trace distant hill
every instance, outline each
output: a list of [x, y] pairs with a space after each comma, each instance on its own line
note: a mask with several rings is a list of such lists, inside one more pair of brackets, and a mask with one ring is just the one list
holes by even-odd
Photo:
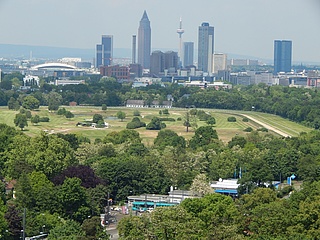
[[[10, 44], [0, 44], [0, 58], [13, 58], [30, 59], [31, 53], [33, 58], [56, 59], [66, 57], [76, 57], [81, 58], [85, 61], [92, 61], [95, 56], [95, 48], [90, 49], [70, 48], [59, 47], [41, 46], [16, 45]], [[131, 57], [131, 49], [124, 49], [120, 48], [118, 49], [114, 49], [114, 57], [118, 58]]]

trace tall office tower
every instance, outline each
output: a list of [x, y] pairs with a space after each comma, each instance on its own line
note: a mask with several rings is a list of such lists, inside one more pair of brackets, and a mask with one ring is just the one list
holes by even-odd
[[151, 75], [158, 75], [160, 73], [164, 72], [165, 66], [165, 62], [164, 53], [161, 51], [153, 51], [151, 55], [151, 59], [150, 70]]
[[132, 64], [135, 64], [136, 62], [136, 35], [133, 35], [132, 38]]
[[178, 53], [173, 51], [169, 51], [164, 53], [164, 59], [165, 63], [164, 65], [165, 69], [166, 69], [170, 72], [176, 72], [176, 71], [179, 67], [179, 62]]
[[218, 73], [218, 71], [227, 70], [227, 54], [220, 53], [216, 53], [215, 55], [214, 53], [213, 67], [213, 71], [214, 73]]
[[292, 59], [292, 41], [288, 40], [275, 40], [274, 43], [274, 74], [276, 74], [280, 72], [289, 72], [291, 71]]
[[205, 72], [211, 72], [212, 74], [212, 65], [214, 49], [214, 27], [210, 26], [209, 27], [209, 23], [202, 23], [200, 27], [199, 25], [198, 44], [198, 69]]
[[150, 22], [147, 15], [146, 11], [144, 11], [142, 18], [141, 18], [138, 30], [138, 63], [142, 65], [146, 69], [150, 68], [150, 63], [151, 43], [151, 31]]
[[185, 67], [193, 65], [194, 55], [194, 43], [192, 42], [184, 42], [183, 47], [184, 45], [183, 50], [183, 66]]
[[177, 32], [179, 36], [179, 50], [178, 55], [181, 62], [182, 60], [182, 34], [184, 33], [184, 29], [182, 29], [182, 20], [180, 16], [180, 24], [178, 30], [177, 28]]
[[111, 35], [102, 35], [102, 43], [96, 45], [96, 67], [98, 68], [101, 66], [108, 66], [112, 64], [113, 52], [113, 36]]

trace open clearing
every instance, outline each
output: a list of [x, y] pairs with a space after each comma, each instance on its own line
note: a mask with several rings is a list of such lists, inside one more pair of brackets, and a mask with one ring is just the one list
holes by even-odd
[[[77, 106], [75, 107], [63, 106], [68, 110], [72, 112], [76, 117], [69, 119], [47, 110], [47, 107], [41, 107], [36, 111], [32, 111], [32, 115], [38, 114], [41, 117], [49, 117], [50, 121], [46, 123], [44, 122], [34, 125], [29, 121], [27, 126], [24, 132], [28, 135], [33, 136], [37, 135], [41, 131], [47, 131], [50, 133], [71, 133], [80, 134], [92, 140], [105, 137], [107, 133], [114, 131], [120, 131], [126, 128], [126, 124], [132, 120], [134, 110], [138, 110], [141, 115], [141, 120], [148, 124], [153, 116], [164, 117], [159, 115], [159, 109], [144, 108], [138, 109], [119, 107], [110, 107], [105, 111], [101, 110], [101, 107], [83, 106]], [[229, 141], [236, 135], [244, 136], [246, 134], [243, 130], [248, 127], [258, 129], [262, 126], [251, 120], [247, 122], [242, 121], [244, 114], [283, 132], [291, 136], [298, 136], [300, 132], [310, 132], [312, 129], [290, 121], [275, 115], [253, 112], [225, 110], [203, 109], [209, 113], [217, 120], [214, 126], [218, 133], [220, 139], [225, 142]], [[174, 131], [179, 135], [189, 139], [194, 135], [194, 129], [190, 128], [188, 134], [183, 124], [183, 120], [177, 121], [177, 117], [183, 119], [187, 109], [171, 108], [168, 117], [176, 119], [175, 122], [166, 122], [167, 128]], [[77, 127], [76, 124], [82, 121], [91, 119], [96, 112], [104, 117], [106, 121], [111, 127], [103, 129], [97, 129], [90, 127]], [[8, 110], [7, 107], [0, 107], [0, 123], [4, 123], [14, 127], [14, 118], [17, 111]], [[137, 129], [145, 144], [152, 145], [154, 139], [157, 135], [159, 131], [153, 131], [142, 128]], [[122, 111], [126, 113], [126, 117], [122, 122], [115, 117], [118, 111]], [[228, 122], [227, 118], [231, 116], [235, 116], [238, 122]], [[201, 121], [197, 121], [198, 128], [207, 124]]]

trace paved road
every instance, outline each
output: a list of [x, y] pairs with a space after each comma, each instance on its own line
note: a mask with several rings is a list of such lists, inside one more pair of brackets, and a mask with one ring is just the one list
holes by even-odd
[[240, 114], [243, 116], [249, 119], [254, 122], [255, 122], [264, 127], [284, 137], [291, 137], [291, 136], [284, 132], [276, 128], [275, 128], [268, 124], [262, 122], [252, 117], [245, 114]]

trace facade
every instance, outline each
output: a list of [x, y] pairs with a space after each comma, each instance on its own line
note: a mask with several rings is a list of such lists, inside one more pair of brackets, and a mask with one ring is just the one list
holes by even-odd
[[218, 54], [214, 54], [213, 69], [213, 71], [214, 73], [218, 73], [219, 70], [227, 70], [227, 54], [220, 53]]
[[125, 66], [115, 65], [111, 66], [104, 66], [100, 67], [100, 74], [103, 76], [114, 77], [118, 80], [129, 80], [130, 78], [130, 74], [129, 67]]
[[179, 62], [178, 53], [173, 51], [169, 51], [164, 53], [164, 57], [165, 69], [172, 73], [172, 72], [176, 72], [176, 71], [179, 67]]
[[194, 55], [194, 43], [192, 42], [184, 42], [183, 47], [183, 66], [185, 67], [193, 65]]
[[280, 72], [291, 72], [292, 58], [292, 41], [286, 40], [275, 40], [274, 43], [274, 73], [275, 75]]
[[163, 73], [165, 68], [165, 62], [164, 53], [161, 51], [154, 51], [153, 53], [152, 51], [151, 57], [150, 74], [153, 75], [159, 75], [159, 73]]
[[129, 65], [131, 78], [140, 77], [142, 76], [142, 72], [143, 70], [141, 65], [139, 64], [131, 64]]
[[102, 38], [102, 43], [96, 45], [96, 68], [98, 68], [101, 66], [108, 66], [112, 64], [113, 52], [113, 36], [111, 35], [103, 35]]
[[145, 68], [148, 69], [150, 68], [150, 64], [151, 44], [151, 31], [150, 22], [147, 15], [146, 11], [145, 10], [140, 22], [138, 30], [138, 63], [142, 65], [144, 69]]
[[202, 23], [200, 27], [199, 26], [198, 41], [198, 69], [204, 72], [208, 72], [212, 73], [212, 63], [214, 51], [214, 27], [210, 26], [209, 27], [209, 23]]
[[178, 53], [173, 51], [169, 51], [164, 53], [161, 51], [153, 51], [151, 55], [150, 74], [153, 75], [157, 75], [162, 74], [162, 76], [165, 72], [170, 73], [175, 73], [177, 70], [179, 66], [179, 62]]

